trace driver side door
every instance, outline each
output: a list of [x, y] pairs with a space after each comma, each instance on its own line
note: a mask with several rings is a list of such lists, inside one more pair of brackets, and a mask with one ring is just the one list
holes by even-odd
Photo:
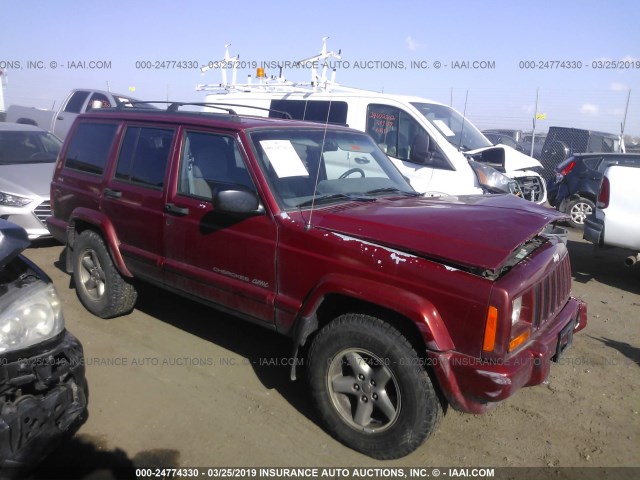
[[212, 196], [220, 189], [242, 189], [257, 192], [236, 139], [228, 134], [192, 129], [182, 131], [180, 156], [175, 187], [168, 194], [165, 210], [165, 259], [163, 275], [166, 283], [181, 291], [248, 317], [269, 323], [274, 322], [274, 300], [276, 292], [276, 251], [277, 229], [272, 217], [266, 213], [240, 216], [218, 211], [213, 207]]

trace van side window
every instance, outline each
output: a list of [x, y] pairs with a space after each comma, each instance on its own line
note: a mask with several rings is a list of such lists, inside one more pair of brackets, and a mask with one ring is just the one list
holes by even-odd
[[164, 129], [141, 127], [128, 127], [123, 140], [116, 169], [115, 178], [121, 181], [159, 189], [163, 189], [165, 174], [174, 133], [173, 129]]
[[185, 195], [211, 199], [213, 190], [217, 185], [224, 185], [228, 187], [240, 186], [250, 190], [256, 191], [237, 144], [233, 138], [228, 136], [201, 132], [186, 132], [184, 136], [182, 152], [180, 163], [180, 173], [178, 189], [178, 193]]
[[429, 155], [428, 162], [420, 165], [441, 169], [454, 170], [437, 145], [429, 135], [411, 115], [400, 109], [386, 105], [370, 104], [367, 110], [367, 133], [373, 137], [376, 142], [387, 155], [405, 161], [411, 161], [411, 148], [417, 138], [425, 136], [429, 138]]
[[269, 117], [276, 118], [281, 118], [277, 111], [289, 113], [293, 119], [310, 121], [333, 124], [346, 125], [347, 119], [348, 103], [341, 101], [291, 100], [272, 100], [270, 107], [273, 111], [269, 111]]
[[76, 130], [70, 145], [66, 153], [65, 162], [65, 168], [68, 168], [99, 175], [103, 173], [104, 169], [117, 128], [116, 124], [95, 123], [80, 123]]

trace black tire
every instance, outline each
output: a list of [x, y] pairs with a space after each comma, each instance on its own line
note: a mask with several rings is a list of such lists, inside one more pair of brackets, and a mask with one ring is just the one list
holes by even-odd
[[377, 459], [391, 459], [403, 457], [418, 448], [436, 429], [444, 414], [444, 409], [424, 365], [407, 339], [391, 325], [377, 318], [362, 314], [344, 314], [320, 330], [314, 339], [309, 352], [309, 383], [314, 401], [327, 430], [336, 438], [349, 447]]
[[567, 205], [565, 209], [566, 213], [570, 216], [570, 224], [576, 228], [583, 228], [586, 218], [594, 211], [595, 207], [594, 203], [590, 200], [579, 196], [578, 198], [571, 200]]
[[138, 297], [134, 286], [127, 280], [121, 276], [114, 264], [101, 236], [93, 230], [84, 230], [77, 239], [73, 251], [73, 277], [77, 294], [84, 307], [95, 315], [102, 318], [111, 318], [125, 314], [132, 310]]

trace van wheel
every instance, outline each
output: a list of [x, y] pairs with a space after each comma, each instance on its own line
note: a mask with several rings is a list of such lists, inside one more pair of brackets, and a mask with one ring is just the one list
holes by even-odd
[[314, 402], [327, 429], [333, 436], [349, 447], [377, 459], [391, 459], [403, 457], [418, 448], [437, 427], [444, 414], [444, 409], [424, 365], [406, 338], [392, 326], [375, 317], [361, 314], [346, 314], [337, 318], [321, 330], [314, 339], [309, 354], [309, 382]]
[[78, 238], [74, 246], [73, 277], [78, 296], [83, 305], [93, 314], [102, 318], [111, 318], [125, 314], [132, 310], [137, 298], [137, 293], [133, 285], [122, 277], [116, 268], [101, 236], [93, 230], [85, 230]]
[[567, 204], [566, 211], [570, 217], [570, 224], [576, 228], [583, 228], [586, 218], [591, 215], [595, 207], [594, 203], [588, 199], [580, 197], [571, 201]]

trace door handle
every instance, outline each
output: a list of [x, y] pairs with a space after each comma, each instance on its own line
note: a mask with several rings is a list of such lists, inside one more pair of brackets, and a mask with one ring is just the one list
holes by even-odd
[[122, 192], [108, 188], [104, 188], [104, 195], [109, 198], [116, 199], [118, 199], [122, 197]]
[[189, 213], [189, 209], [185, 207], [179, 207], [174, 204], [170, 203], [169, 203], [167, 204], [166, 204], [164, 209], [166, 213], [170, 213], [178, 215], [186, 215]]

